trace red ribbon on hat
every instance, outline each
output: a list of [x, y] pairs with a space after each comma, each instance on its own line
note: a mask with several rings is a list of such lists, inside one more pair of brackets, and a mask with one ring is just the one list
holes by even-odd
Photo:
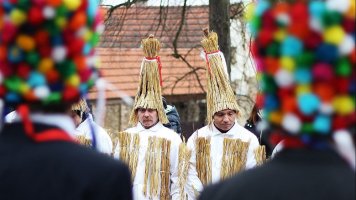
[[220, 50], [216, 50], [218, 51], [215, 51], [208, 53], [205, 51], [204, 50], [205, 54], [205, 57], [207, 65], [208, 71], [211, 76], [214, 74], [211, 73], [211, 69], [210, 64], [208, 59], [208, 55], [220, 52]]
[[150, 60], [157, 60], [159, 73], [160, 83], [161, 88], [163, 84], [163, 83], [161, 71], [162, 70], [162, 66], [160, 58], [160, 56], [155, 56], [157, 57], [145, 57], [145, 59]]
[[74, 140], [64, 131], [60, 129], [51, 129], [36, 133], [34, 131], [33, 125], [30, 120], [29, 115], [29, 111], [28, 106], [24, 105], [20, 105], [17, 109], [17, 113], [21, 116], [23, 124], [24, 124], [25, 134], [36, 142], [58, 141], [63, 141], [74, 142]]

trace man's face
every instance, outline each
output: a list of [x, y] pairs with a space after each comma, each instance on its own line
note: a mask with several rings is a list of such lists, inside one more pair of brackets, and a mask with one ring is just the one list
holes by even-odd
[[71, 110], [73, 111], [70, 111], [70, 115], [73, 120], [74, 123], [76, 127], [78, 127], [82, 120], [80, 116], [80, 112], [75, 110]]
[[233, 126], [235, 122], [236, 116], [236, 111], [228, 109], [224, 109], [226, 110], [219, 111], [214, 114], [213, 119], [214, 125], [219, 129], [226, 131], [230, 130]]
[[158, 114], [156, 109], [151, 109], [139, 108], [137, 109], [138, 117], [139, 121], [143, 127], [147, 129], [153, 127], [158, 121]]

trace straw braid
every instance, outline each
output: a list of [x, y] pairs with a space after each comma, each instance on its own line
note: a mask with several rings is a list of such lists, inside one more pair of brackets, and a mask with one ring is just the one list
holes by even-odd
[[140, 138], [138, 134], [131, 134], [127, 132], [120, 132], [118, 135], [119, 146], [120, 150], [119, 158], [128, 165], [131, 172], [132, 182], [135, 178], [135, 174], [136, 175], [138, 161], [139, 151]]
[[221, 164], [221, 169], [220, 174], [221, 180], [228, 178], [244, 169], [246, 164], [248, 148], [249, 146], [249, 142], [243, 142], [242, 140], [238, 139], [234, 139], [224, 138], [223, 143], [223, 154]]
[[256, 148], [254, 152], [255, 156], [255, 158], [257, 165], [262, 165], [266, 160], [266, 149], [264, 145], [260, 145], [262, 146], [258, 146], [258, 148]]
[[92, 145], [92, 141], [91, 140], [86, 138], [86, 137], [82, 135], [80, 135], [76, 136], [76, 139], [75, 139], [78, 143], [87, 147], [90, 147]]
[[198, 137], [196, 140], [196, 167], [198, 175], [199, 178], [204, 185], [206, 185], [211, 182], [212, 178], [211, 166], [210, 149], [210, 137], [207, 138], [203, 137]]
[[179, 157], [178, 162], [179, 160], [178, 169], [178, 173], [179, 181], [178, 179], [180, 198], [182, 200], [186, 199], [185, 197], [185, 193], [184, 186], [186, 185], [190, 163], [189, 161], [191, 156], [192, 151], [188, 148], [185, 142], [184, 142], [180, 144], [179, 149]]
[[207, 94], [207, 123], [210, 124], [212, 123], [212, 116], [217, 112], [225, 109], [229, 109], [238, 111], [239, 109], [237, 103], [236, 98], [232, 89], [230, 85], [229, 80], [223, 68], [223, 60], [220, 54], [214, 52], [219, 51], [218, 42], [218, 35], [214, 32], [206, 32], [205, 36], [201, 42], [206, 54], [214, 53], [214, 54], [207, 56], [207, 79], [207, 88], [208, 86]]
[[161, 157], [161, 179], [160, 200], [168, 200], [170, 197], [170, 153], [171, 141], [164, 139], [162, 139], [162, 143], [161, 148], [162, 152]]

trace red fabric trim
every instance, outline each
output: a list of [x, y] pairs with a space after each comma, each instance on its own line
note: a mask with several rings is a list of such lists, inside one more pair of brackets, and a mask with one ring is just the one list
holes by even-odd
[[33, 140], [37, 142], [58, 141], [65, 141], [74, 142], [74, 140], [64, 131], [60, 129], [51, 129], [36, 133], [34, 131], [33, 125], [29, 117], [29, 109], [27, 105], [20, 105], [17, 109], [17, 113], [20, 115], [24, 126], [25, 132], [26, 135]]
[[159, 73], [160, 83], [161, 88], [163, 85], [162, 75], [161, 70], [162, 70], [162, 66], [160, 58], [160, 56], [157, 56], [152, 58], [150, 57], [144, 57], [148, 60], [157, 60]]
[[221, 51], [218, 50], [216, 51], [210, 52], [208, 53], [205, 51], [204, 50], [205, 54], [205, 58], [207, 65], [208, 71], [211, 76], [213, 76], [212, 72], [211, 74], [211, 69], [210, 64], [208, 59], [208, 55], [211, 54], [217, 53]]

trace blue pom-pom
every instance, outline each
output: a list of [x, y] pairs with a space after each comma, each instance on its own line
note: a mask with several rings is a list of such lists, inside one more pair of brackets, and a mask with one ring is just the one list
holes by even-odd
[[39, 86], [46, 85], [46, 81], [45, 77], [41, 74], [36, 72], [31, 72], [28, 78], [28, 84], [30, 87], [34, 87]]
[[97, 9], [99, 5], [99, 1], [95, 0], [88, 0], [88, 2], [87, 13], [90, 18], [94, 18], [97, 11]]
[[22, 51], [19, 47], [15, 46], [11, 46], [9, 49], [8, 54], [8, 60], [12, 63], [18, 63], [22, 61], [24, 57], [24, 55]]
[[89, 55], [90, 52], [92, 48], [90, 44], [86, 43], [83, 48], [83, 54], [85, 55]]
[[260, 0], [255, 9], [255, 15], [258, 16], [262, 16], [265, 11], [270, 7], [270, 3], [268, 1], [262, 0]]
[[298, 106], [300, 110], [303, 114], [307, 115], [307, 116], [312, 114], [316, 111], [317, 111], [320, 105], [320, 101], [318, 97], [315, 95], [310, 93], [308, 94], [304, 94], [299, 96], [298, 99]]
[[320, 61], [331, 63], [337, 59], [338, 57], [338, 48], [335, 46], [330, 44], [326, 44], [324, 43], [317, 48], [316, 53], [316, 58], [319, 62]]
[[86, 94], [88, 90], [88, 85], [86, 84], [80, 84], [79, 88], [80, 94]]
[[276, 110], [279, 106], [279, 101], [277, 97], [277, 96], [270, 94], [266, 94], [265, 96], [265, 100], [264, 105], [265, 109], [269, 110], [273, 111], [271, 110]]
[[12, 92], [8, 92], [5, 97], [6, 101], [5, 99], [6, 102], [19, 103], [21, 99], [21, 97], [16, 93]]
[[63, 40], [61, 36], [60, 35], [56, 35], [52, 37], [51, 38], [51, 44], [54, 46], [61, 46], [63, 44]]
[[315, 131], [322, 134], [326, 134], [330, 132], [331, 124], [331, 122], [330, 117], [325, 116], [321, 115], [320, 115], [316, 117], [313, 123], [313, 127]]
[[325, 10], [325, 3], [324, 3], [320, 1], [312, 1], [309, 6], [309, 11], [312, 16], [317, 18], [321, 18]]
[[298, 55], [302, 52], [303, 48], [303, 43], [297, 38], [292, 36], [288, 36], [282, 43], [281, 48], [281, 52], [283, 56], [296, 56]]
[[302, 69], [297, 69], [295, 72], [294, 77], [295, 75], [295, 81], [300, 84], [306, 84], [310, 83], [312, 79], [312, 74], [311, 76], [310, 70], [305, 69], [301, 68]]

